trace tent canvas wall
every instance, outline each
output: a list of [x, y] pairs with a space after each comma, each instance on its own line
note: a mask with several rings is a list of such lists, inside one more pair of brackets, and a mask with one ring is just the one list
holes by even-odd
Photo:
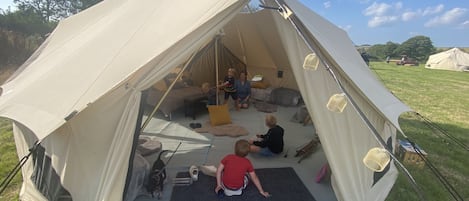
[[469, 54], [464, 52], [461, 50], [457, 48], [452, 48], [452, 49], [442, 52], [436, 54], [430, 55], [425, 65], [426, 68], [431, 69], [453, 70], [454, 71], [468, 71], [469, 69]]
[[[23, 183], [20, 195], [22, 200], [51, 200], [58, 197], [76, 200], [122, 200], [135, 136], [138, 130], [141, 93], [176, 68], [185, 63], [223, 30], [226, 34], [223, 43], [245, 63], [251, 72], [272, 73], [280, 69], [286, 72], [283, 81], [268, 75], [277, 86], [297, 86], [314, 121], [328, 161], [332, 170], [334, 191], [339, 200], [384, 200], [396, 179], [397, 171], [392, 163], [380, 174], [371, 171], [363, 165], [362, 158], [370, 148], [380, 146], [373, 134], [373, 130], [377, 131], [391, 149], [396, 148], [395, 133], [399, 130], [398, 115], [410, 109], [393, 96], [374, 76], [363, 61], [345, 32], [324, 19], [294, 0], [276, 1], [268, 1], [270, 6], [288, 8], [294, 14], [285, 19], [277, 10], [266, 10], [256, 14], [240, 14], [239, 12], [248, 2], [244, 0], [200, 0], [195, 3], [182, 0], [142, 1], [118, 0], [102, 2], [78, 14], [62, 20], [46, 41], [15, 77], [3, 85], [0, 100], [0, 116], [13, 120], [15, 142], [19, 157], [24, 157], [36, 142], [40, 143], [33, 160], [29, 160], [22, 169]], [[330, 96], [347, 90], [348, 98], [356, 107], [347, 107], [343, 113], [334, 113], [327, 110], [325, 106]], [[313, 53], [322, 59], [318, 70], [304, 69], [302, 65], [306, 55]], [[339, 88], [338, 81], [344, 86]]]

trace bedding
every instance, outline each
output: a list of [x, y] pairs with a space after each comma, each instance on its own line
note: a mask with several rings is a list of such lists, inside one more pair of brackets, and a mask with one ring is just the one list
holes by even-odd
[[[201, 96], [199, 97], [205, 96], [202, 91], [200, 87], [192, 86], [187, 86], [185, 87], [173, 88], [168, 94], [167, 96], [160, 106], [159, 111], [163, 112], [166, 117], [171, 117], [171, 113], [176, 110], [180, 108], [184, 107], [184, 100], [190, 97]], [[156, 106], [156, 105], [162, 97], [164, 95], [164, 91], [158, 90], [152, 87], [149, 91], [146, 101], [147, 104], [152, 106]]]
[[271, 87], [264, 89], [255, 88], [251, 88], [251, 98], [254, 100], [262, 101], [266, 102], [270, 102], [271, 98], [271, 95], [273, 88], [269, 88]]

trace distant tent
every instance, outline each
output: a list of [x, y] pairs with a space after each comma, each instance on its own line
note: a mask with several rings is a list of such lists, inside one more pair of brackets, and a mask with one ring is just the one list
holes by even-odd
[[457, 48], [454, 48], [449, 50], [435, 54], [431, 55], [428, 60], [425, 66], [426, 68], [433, 69], [451, 70], [456, 71], [468, 71], [469, 69], [469, 54], [464, 52]]

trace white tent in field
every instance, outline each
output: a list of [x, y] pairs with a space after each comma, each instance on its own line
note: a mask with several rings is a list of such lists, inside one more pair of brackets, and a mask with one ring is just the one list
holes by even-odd
[[[269, 6], [283, 8], [279, 10], [266, 9], [253, 14], [239, 13], [248, 2], [244, 0], [202, 0], [196, 1], [174, 0], [115, 0], [102, 2], [78, 14], [62, 20], [46, 41], [13, 78], [1, 86], [0, 115], [12, 120], [18, 155], [21, 159], [29, 153], [29, 149], [34, 147], [33, 156], [22, 168], [23, 183], [20, 195], [21, 200], [45, 200], [108, 201], [123, 200], [131, 154], [139, 132], [139, 113], [142, 92], [167, 75], [175, 68], [189, 61], [192, 56], [221, 34], [221, 41], [230, 51], [244, 62], [250, 72], [262, 72], [275, 86], [277, 70], [283, 70], [282, 86], [294, 87], [299, 90], [314, 122], [326, 156], [333, 174], [333, 188], [338, 200], [384, 200], [395, 182], [398, 172], [393, 162], [381, 173], [373, 172], [364, 166], [362, 160], [370, 148], [384, 146], [378, 139], [383, 140], [389, 150], [395, 150], [399, 115], [410, 109], [393, 96], [375, 77], [363, 61], [345, 32], [294, 0], [268, 1]], [[346, 92], [349, 103], [342, 113], [331, 112], [325, 107], [331, 95]], [[316, 55], [320, 62], [317, 70], [302, 67], [305, 57], [311, 54]], [[287, 11], [292, 13], [288, 18], [284, 17]]]
[[462, 71], [469, 70], [469, 54], [463, 51], [458, 48], [452, 48], [452, 49], [431, 55], [429, 57], [425, 65], [426, 68], [431, 69], [440, 69], [445, 70]]

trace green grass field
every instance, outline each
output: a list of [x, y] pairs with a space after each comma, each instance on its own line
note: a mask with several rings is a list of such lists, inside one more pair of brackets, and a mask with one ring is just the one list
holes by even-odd
[[[469, 73], [425, 69], [422, 64], [418, 67], [398, 66], [381, 62], [372, 62], [371, 68], [391, 92], [414, 110], [440, 128], [447, 134], [456, 138], [467, 147], [469, 147], [469, 105]], [[427, 125], [421, 117], [412, 113], [402, 114], [399, 121], [404, 133], [428, 153], [427, 158], [456, 190], [464, 200], [469, 200], [469, 192], [467, 188], [469, 182], [469, 152], [442, 133]], [[433, 201], [439, 201], [454, 200], [437, 178], [427, 167], [420, 169], [415, 166], [405, 164], [421, 189], [426, 200]], [[395, 185], [387, 199], [388, 201], [409, 200], [419, 200], [417, 193], [410, 184], [406, 176], [401, 172]], [[398, 138], [404, 138], [401, 134]]]
[[[425, 69], [422, 65], [418, 67], [397, 66], [393, 64], [387, 64], [383, 62], [371, 62], [371, 68], [390, 91], [414, 110], [430, 120], [448, 134], [455, 137], [465, 145], [469, 146], [469, 107], [468, 101], [469, 97], [469, 73]], [[459, 146], [443, 134], [431, 129], [423, 119], [412, 113], [401, 114], [400, 122], [401, 127], [406, 135], [428, 153], [428, 159], [453, 186], [464, 200], [469, 200], [469, 191], [467, 187], [469, 183], [469, 151]], [[413, 176], [428, 201], [439, 201], [454, 200], [445, 188], [431, 172], [427, 166], [421, 169], [411, 165], [405, 165]], [[18, 161], [9, 121], [0, 118], [0, 175], [3, 179]], [[400, 173], [397, 181], [386, 201], [419, 200], [418, 196], [404, 174]], [[1, 196], [0, 200], [18, 200], [18, 194], [21, 183], [21, 176], [17, 175], [5, 193]], [[402, 138], [402, 134], [397, 137]]]
[[[3, 182], [4, 179], [16, 164], [18, 162], [18, 158], [12, 132], [11, 122], [5, 119], [1, 118], [0, 121], [0, 178]], [[18, 200], [18, 195], [21, 184], [21, 174], [17, 174], [14, 178], [8, 187], [5, 191], [0, 197], [0, 201], [7, 201]]]

